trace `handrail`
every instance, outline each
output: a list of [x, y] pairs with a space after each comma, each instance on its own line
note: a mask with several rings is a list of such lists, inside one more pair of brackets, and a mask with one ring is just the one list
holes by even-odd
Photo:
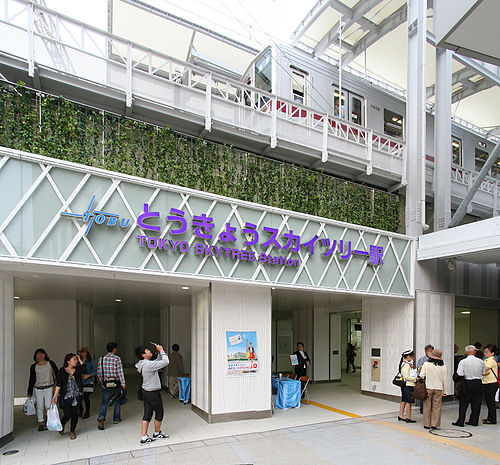
[[[478, 174], [470, 170], [465, 169], [457, 166], [452, 166], [451, 171], [451, 179], [456, 182], [462, 184], [466, 186], [471, 186], [477, 178]], [[481, 191], [492, 194], [496, 192], [498, 197], [500, 194], [500, 186], [498, 181], [488, 176], [481, 184], [479, 188]]]
[[[25, 31], [28, 35], [28, 42], [33, 43], [34, 38], [39, 38], [64, 50], [75, 50], [106, 62], [120, 65], [126, 69], [125, 89], [127, 106], [132, 105], [132, 73], [142, 73], [207, 94], [207, 104], [213, 99], [222, 100], [251, 109], [259, 113], [275, 117], [321, 132], [326, 131], [328, 135], [364, 146], [370, 151], [374, 150], [399, 158], [404, 158], [405, 142], [349, 121], [327, 114], [323, 114], [312, 108], [278, 96], [241, 82], [209, 71], [199, 66], [177, 59], [93, 26], [81, 22], [50, 9], [27, 0], [4, 0], [3, 18], [0, 22]], [[52, 37], [46, 27], [37, 32], [34, 23], [48, 21], [52, 22], [55, 30]], [[34, 57], [32, 45], [28, 53], [29, 69], [33, 72]], [[209, 131], [211, 126], [211, 111], [205, 111], [205, 126]], [[16, 5], [17, 12], [11, 16], [9, 12], [9, 5]]]

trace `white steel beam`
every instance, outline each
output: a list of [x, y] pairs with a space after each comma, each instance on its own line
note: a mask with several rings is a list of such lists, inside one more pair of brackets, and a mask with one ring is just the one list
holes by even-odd
[[452, 95], [451, 93], [452, 87], [451, 83], [452, 71], [452, 56], [450, 51], [441, 47], [437, 47], [436, 52], [436, 99], [434, 127], [434, 134], [439, 136], [434, 137], [434, 154], [435, 158], [434, 173], [434, 230], [437, 231], [447, 228], [451, 218], [451, 179], [450, 175], [451, 169], [451, 102]]
[[470, 96], [482, 91], [490, 88], [494, 86], [494, 84], [485, 78], [480, 81], [475, 83], [470, 81], [466, 82], [462, 88], [458, 91], [453, 94], [452, 99], [452, 103], [455, 103]]
[[408, 0], [407, 9], [407, 14], [403, 14], [400, 10], [400, 16], [408, 16], [407, 41], [407, 94], [406, 117], [407, 164], [408, 181], [406, 195], [406, 234], [416, 237], [421, 236], [423, 231], [427, 229], [425, 222], [425, 171], [426, 139], [426, 101], [425, 72], [426, 22], [426, 10], [427, 4], [426, 0]]
[[372, 30], [357, 42], [347, 54], [343, 57], [344, 65], [348, 65], [351, 62], [359, 55], [382, 37], [394, 30], [407, 20], [407, 6], [403, 5], [396, 11], [381, 22], [377, 27]]
[[[346, 30], [356, 23], [366, 25], [368, 22], [368, 27], [372, 30], [377, 30], [378, 26], [362, 17], [372, 10], [375, 5], [379, 3], [379, 0], [365, 0], [360, 2], [353, 8], [348, 10], [345, 14], [341, 12], [345, 10], [345, 4], [342, 9], [337, 9], [340, 2], [333, 2], [331, 6], [344, 15], [341, 29]], [[327, 32], [314, 48], [313, 53], [315, 55], [321, 55], [331, 45], [338, 42], [340, 21], [339, 21]]]
[[292, 45], [296, 45], [300, 40], [309, 27], [314, 23], [319, 16], [331, 6], [331, 0], [318, 0], [316, 4], [309, 11], [304, 18], [299, 24], [293, 33], [291, 37]]

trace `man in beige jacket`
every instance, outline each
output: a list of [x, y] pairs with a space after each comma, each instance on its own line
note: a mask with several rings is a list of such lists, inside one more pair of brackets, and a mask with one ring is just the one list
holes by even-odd
[[169, 390], [172, 397], [175, 398], [178, 396], [179, 389], [177, 377], [182, 375], [184, 373], [183, 366], [183, 358], [181, 354], [179, 354], [179, 348], [180, 348], [178, 344], [172, 344], [172, 351], [169, 355], [170, 362], [168, 366], [168, 370], [167, 372], [169, 380]]

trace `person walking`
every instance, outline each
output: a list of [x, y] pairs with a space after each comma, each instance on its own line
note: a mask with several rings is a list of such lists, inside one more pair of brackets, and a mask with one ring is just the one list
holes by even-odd
[[179, 390], [178, 382], [177, 378], [184, 373], [183, 368], [183, 357], [179, 352], [180, 346], [177, 344], [173, 344], [171, 353], [168, 355], [169, 361], [167, 372], [168, 377], [169, 389], [170, 394], [173, 398], [177, 398]]
[[[97, 372], [97, 368], [95, 362], [93, 361], [88, 347], [84, 346], [79, 349], [80, 358], [83, 364], [80, 367], [83, 384], [83, 401], [80, 407], [79, 416], [85, 419], [89, 417], [90, 407], [90, 396], [94, 391], [94, 377]], [[83, 412], [83, 403], [85, 406], [85, 412]]]
[[482, 378], [482, 383], [484, 391], [484, 395], [488, 411], [487, 418], [483, 419], [483, 424], [497, 424], [496, 406], [495, 399], [496, 392], [499, 386], [498, 383], [498, 363], [495, 357], [498, 348], [492, 344], [487, 344], [484, 348], [484, 354], [485, 358], [484, 363], [486, 368], [486, 372]]
[[[429, 344], [424, 347], [424, 355], [418, 359], [416, 367], [417, 369], [417, 374], [420, 372], [425, 362], [429, 360], [429, 356], [431, 352], [434, 348], [432, 345]], [[424, 401], [421, 400], [419, 403], [420, 413], [423, 414], [423, 409]]]
[[[413, 396], [413, 392], [416, 382], [416, 371], [413, 366], [413, 362], [415, 354], [413, 350], [407, 350], [401, 355], [401, 359], [399, 365], [399, 371], [407, 385], [401, 387], [402, 395], [400, 406], [400, 410], [398, 418], [398, 421], [404, 421], [408, 423], [417, 423], [411, 417], [412, 410], [411, 407], [414, 402]], [[406, 418], [403, 416], [406, 409]]]
[[117, 343], [111, 342], [106, 345], [108, 353], [99, 359], [97, 369], [97, 376], [102, 386], [102, 400], [97, 421], [99, 430], [104, 430], [107, 408], [111, 398], [115, 396], [114, 404], [113, 423], [118, 424], [121, 420], [121, 405], [117, 396], [114, 395], [121, 385], [122, 390], [126, 391], [126, 386], [122, 363], [120, 357], [116, 355], [117, 351]]
[[434, 430], [439, 428], [441, 423], [442, 403], [442, 398], [447, 395], [446, 382], [447, 384], [447, 374], [446, 367], [442, 359], [442, 351], [439, 349], [433, 349], [429, 354], [428, 359], [423, 365], [419, 377], [425, 380], [428, 397], [424, 400], [423, 415], [424, 428]]
[[56, 404], [59, 396], [59, 402], [64, 414], [61, 420], [62, 429], [59, 433], [64, 436], [65, 424], [70, 420], [70, 439], [76, 439], [76, 429], [78, 421], [78, 413], [82, 400], [82, 396], [83, 384], [80, 369], [78, 365], [83, 363], [77, 354], [69, 353], [65, 356], [63, 365], [57, 373], [56, 386], [52, 400], [52, 404]]
[[[476, 357], [476, 347], [473, 345], [468, 345], [465, 350], [467, 356], [459, 362], [456, 375], [464, 377], [464, 392], [459, 401], [459, 416], [456, 422], [453, 422], [452, 425], [462, 427], [466, 424], [472, 426], [477, 426], [479, 420], [481, 405], [481, 395], [482, 377], [486, 372], [486, 365], [482, 360]], [[471, 407], [471, 413], [467, 422], [465, 422], [465, 418], [469, 404]]]
[[38, 431], [44, 431], [46, 428], [44, 421], [44, 412], [50, 408], [53, 395], [53, 388], [58, 370], [56, 365], [49, 357], [46, 351], [42, 347], [35, 350], [33, 357], [34, 362], [30, 367], [30, 374], [27, 393], [28, 397], [35, 397], [38, 425]]
[[[163, 405], [161, 394], [161, 384], [158, 372], [169, 364], [169, 359], [162, 346], [154, 344], [159, 354], [157, 360], [151, 360], [153, 354], [150, 349], [143, 345], [136, 348], [136, 354], [139, 359], [135, 366], [137, 370], [142, 376], [142, 396], [144, 404], [144, 412], [142, 420], [142, 436], [139, 444], [146, 444], [158, 439], [170, 437], [161, 431], [161, 426], [164, 414]], [[153, 412], [155, 413], [154, 430], [153, 437], [148, 436], [148, 430], [149, 424], [152, 418]]]
[[356, 353], [354, 345], [351, 343], [347, 343], [347, 347], [346, 354], [347, 362], [346, 373], [349, 373], [349, 370], [352, 365], [352, 370], [354, 374], [356, 370], [356, 369], [354, 361], [355, 361]]

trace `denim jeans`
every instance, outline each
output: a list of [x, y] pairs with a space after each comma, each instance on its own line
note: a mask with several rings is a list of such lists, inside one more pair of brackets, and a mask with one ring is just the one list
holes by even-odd
[[[110, 388], [106, 388], [102, 387], [102, 402], [99, 411], [98, 420], [101, 419], [106, 420], [106, 414], [109, 401], [113, 394], [114, 389]], [[118, 421], [121, 419], [120, 414], [120, 410], [121, 406], [119, 401], [115, 399], [114, 406], [113, 421]]]

